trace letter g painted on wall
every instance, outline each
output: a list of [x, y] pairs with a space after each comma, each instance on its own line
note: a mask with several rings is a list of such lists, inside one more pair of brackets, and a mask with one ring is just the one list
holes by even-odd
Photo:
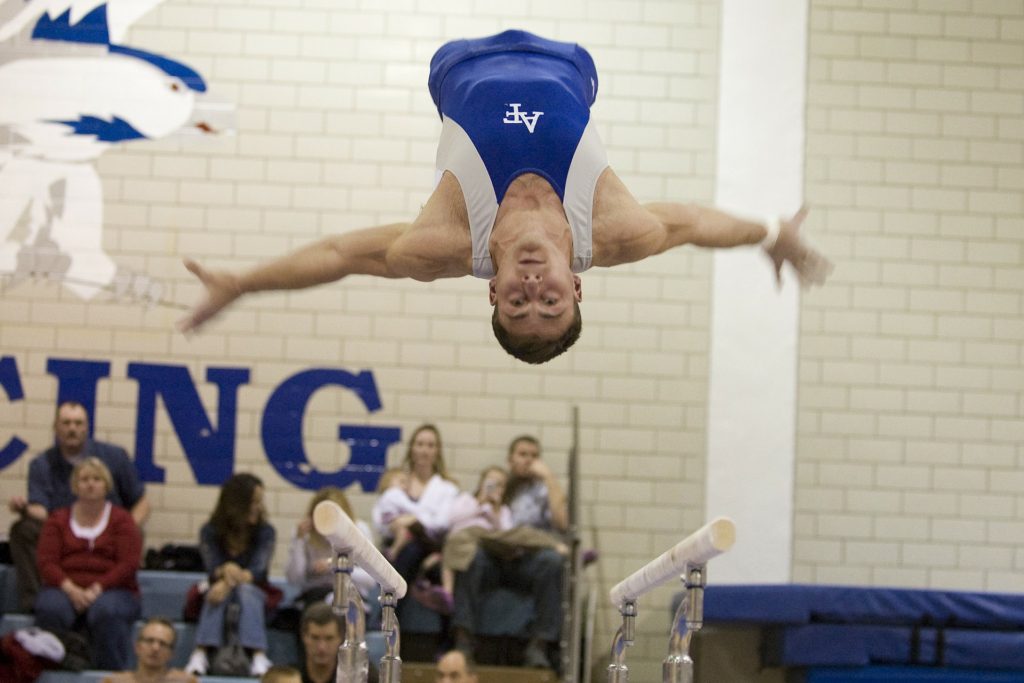
[[375, 412], [382, 407], [372, 372], [363, 371], [355, 375], [344, 370], [330, 369], [311, 369], [296, 374], [280, 384], [269, 397], [264, 412], [261, 428], [263, 444], [269, 461], [281, 476], [301, 488], [314, 490], [330, 484], [343, 488], [357, 481], [364, 491], [373, 490], [383, 470], [388, 447], [401, 439], [400, 429], [395, 427], [353, 426], [339, 425], [338, 437], [351, 448], [348, 465], [333, 473], [320, 472], [313, 468], [306, 455], [302, 435], [303, 416], [313, 394], [323, 387], [332, 385], [344, 387], [354, 392], [369, 412]]

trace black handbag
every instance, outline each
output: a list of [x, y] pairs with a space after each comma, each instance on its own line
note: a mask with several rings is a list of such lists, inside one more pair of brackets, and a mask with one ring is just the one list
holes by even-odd
[[224, 644], [218, 648], [210, 663], [209, 674], [215, 676], [238, 677], [249, 677], [251, 663], [244, 649], [239, 641], [238, 627], [240, 615], [240, 606], [236, 603], [232, 603], [227, 606], [224, 623]]
[[189, 572], [200, 572], [204, 571], [203, 561], [197, 545], [166, 544], [158, 550], [152, 548], [146, 551], [143, 567], [148, 570], [182, 571]]

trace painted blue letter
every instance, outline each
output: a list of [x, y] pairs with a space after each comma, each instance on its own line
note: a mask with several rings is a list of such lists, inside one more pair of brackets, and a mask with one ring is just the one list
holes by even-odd
[[280, 475], [300, 488], [315, 490], [328, 485], [344, 488], [357, 481], [365, 492], [373, 490], [384, 468], [387, 448], [402, 437], [398, 427], [339, 426], [339, 439], [348, 443], [350, 450], [349, 464], [334, 473], [326, 473], [314, 469], [307, 459], [302, 437], [303, 417], [311, 396], [322, 387], [332, 385], [344, 387], [355, 392], [370, 413], [382, 408], [372, 373], [366, 370], [354, 375], [346, 371], [331, 369], [311, 369], [297, 374], [284, 381], [271, 395], [265, 407], [261, 430], [264, 448], [269, 461]]
[[249, 370], [242, 368], [207, 368], [206, 381], [217, 384], [219, 391], [216, 429], [211, 425], [190, 375], [186, 367], [138, 363], [129, 363], [127, 375], [138, 382], [139, 390], [138, 394], [135, 455], [135, 464], [141, 480], [160, 484], [166, 478], [164, 469], [155, 465], [153, 458], [155, 427], [156, 397], [161, 397], [184, 452], [198, 484], [219, 485], [232, 475], [234, 459], [238, 387], [249, 380]]
[[[24, 396], [15, 358], [11, 356], [5, 356], [0, 359], [0, 385], [6, 393], [8, 398], [12, 402], [22, 400]], [[0, 451], [0, 469], [7, 467], [15, 461], [27, 449], [28, 445], [14, 434]]]
[[67, 401], [76, 401], [83, 405], [89, 417], [89, 432], [91, 437], [97, 420], [96, 409], [96, 393], [98, 380], [109, 376], [110, 362], [49, 358], [47, 364], [47, 372], [58, 379], [57, 405]]

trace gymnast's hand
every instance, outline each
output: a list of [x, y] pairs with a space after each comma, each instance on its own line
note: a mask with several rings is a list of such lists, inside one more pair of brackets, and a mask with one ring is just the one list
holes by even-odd
[[791, 219], [781, 221], [779, 234], [774, 244], [767, 252], [773, 263], [777, 283], [781, 285], [781, 269], [784, 262], [789, 262], [796, 270], [801, 286], [806, 287], [823, 284], [834, 268], [832, 262], [805, 241], [800, 234], [800, 229], [809, 209], [804, 205]]
[[190, 314], [176, 322], [178, 329], [184, 333], [195, 331], [229, 305], [242, 294], [237, 276], [227, 271], [214, 271], [208, 270], [192, 259], [185, 259], [184, 263], [187, 269], [197, 277], [205, 288], [205, 295], [201, 301], [193, 307]]

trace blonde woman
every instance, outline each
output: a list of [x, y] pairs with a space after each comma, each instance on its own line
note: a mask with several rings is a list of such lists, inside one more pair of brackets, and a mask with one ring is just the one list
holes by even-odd
[[[372, 539], [371, 531], [366, 523], [356, 517], [344, 492], [338, 487], [328, 486], [318, 490], [310, 500], [305, 516], [297, 526], [289, 548], [289, 554], [285, 573], [288, 581], [300, 589], [294, 604], [300, 611], [309, 605], [326, 598], [333, 590], [333, 573], [331, 564], [335, 554], [328, 542], [315, 529], [312, 522], [313, 509], [321, 502], [327, 500], [334, 502], [348, 515], [367, 538]], [[375, 586], [375, 581], [362, 569], [357, 567], [353, 570], [352, 578], [363, 597], [367, 598]]]
[[[423, 424], [413, 431], [402, 466], [409, 474], [404, 488], [391, 487], [378, 499], [373, 511], [373, 521], [384, 543], [393, 547], [400, 546], [389, 558], [397, 571], [409, 584], [413, 584], [423, 561], [432, 553], [440, 550], [443, 538], [449, 527], [451, 506], [459, 491], [448, 475], [445, 464], [441, 436], [437, 427], [431, 424]], [[400, 619], [407, 596], [399, 602], [397, 609]], [[408, 510], [394, 517], [385, 513], [391, 510]], [[404, 541], [398, 545], [393, 542], [404, 537]]]
[[49, 515], [41, 531], [37, 552], [42, 588], [35, 602], [36, 624], [45, 630], [61, 633], [83, 623], [91, 635], [92, 663], [97, 669], [122, 670], [128, 663], [132, 624], [140, 614], [139, 589], [136, 576], [142, 549], [141, 534], [129, 512], [106, 499], [114, 486], [111, 472], [99, 458], [90, 456], [82, 459], [73, 468], [70, 481], [75, 500], [70, 507], [57, 509]]

